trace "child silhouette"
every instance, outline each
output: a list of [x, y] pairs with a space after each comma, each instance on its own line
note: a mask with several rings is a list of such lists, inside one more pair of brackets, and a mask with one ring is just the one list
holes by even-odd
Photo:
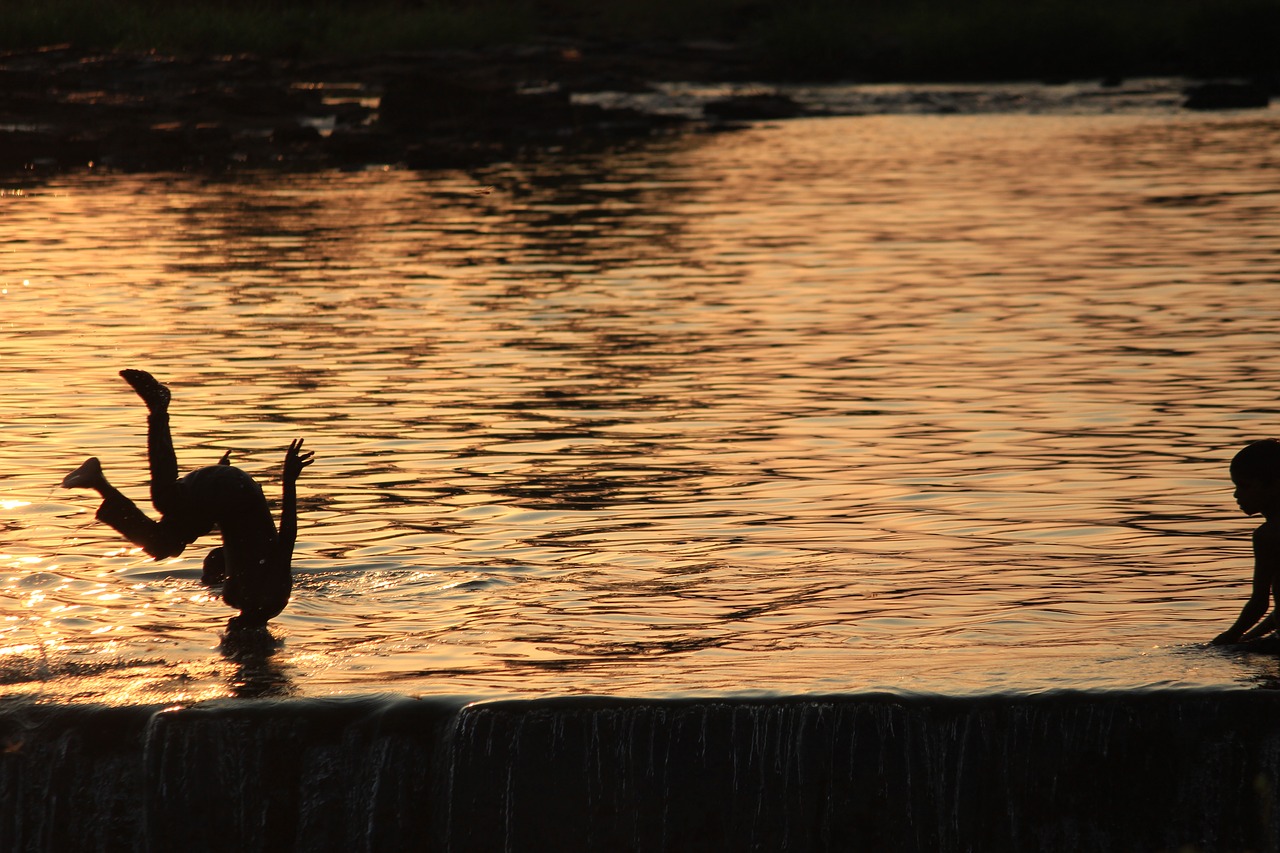
[[303, 440], [292, 441], [284, 459], [280, 527], [278, 532], [260, 486], [245, 472], [230, 465], [228, 452], [217, 465], [198, 468], [180, 479], [169, 426], [170, 390], [143, 370], [123, 370], [120, 374], [148, 406], [148, 447], [151, 501], [162, 517], [155, 522], [107, 481], [97, 457], [91, 457], [62, 481], [62, 487], [95, 489], [103, 499], [96, 516], [157, 560], [178, 555], [189, 545], [218, 526], [224, 543], [207, 554], [202, 581], [209, 585], [223, 583], [223, 601], [241, 612], [229, 621], [230, 628], [261, 627], [285, 608], [291, 592], [291, 560], [297, 532], [296, 483], [303, 469], [313, 461], [313, 453], [302, 450]]
[[1261, 515], [1265, 521], [1253, 532], [1252, 539], [1255, 562], [1251, 594], [1235, 623], [1211, 642], [1215, 644], [1231, 644], [1259, 639], [1277, 629], [1277, 614], [1275, 610], [1264, 618], [1272, 599], [1280, 606], [1280, 490], [1280, 439], [1264, 439], [1250, 444], [1237, 453], [1230, 464], [1230, 474], [1235, 487], [1235, 498], [1241, 510], [1248, 516]]

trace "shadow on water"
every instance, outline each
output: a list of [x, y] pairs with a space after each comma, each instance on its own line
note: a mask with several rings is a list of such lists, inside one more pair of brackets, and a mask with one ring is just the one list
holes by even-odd
[[273, 636], [267, 628], [245, 628], [229, 627], [219, 646], [219, 650], [226, 660], [236, 665], [236, 669], [228, 679], [228, 687], [232, 696], [239, 698], [287, 698], [297, 695], [297, 688], [288, 674], [285, 667], [273, 659], [283, 646], [282, 641]]

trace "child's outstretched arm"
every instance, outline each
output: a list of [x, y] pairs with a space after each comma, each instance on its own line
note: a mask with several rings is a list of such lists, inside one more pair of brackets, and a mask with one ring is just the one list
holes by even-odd
[[302, 450], [303, 439], [296, 439], [288, 448], [282, 468], [282, 501], [279, 537], [283, 557], [288, 560], [291, 555], [296, 542], [297, 528], [297, 510], [296, 483], [303, 469], [313, 461], [314, 452]]
[[1260, 591], [1256, 575], [1252, 592], [1235, 623], [1228, 629], [1210, 641], [1213, 645], [1232, 644], [1240, 642], [1246, 632], [1259, 621], [1267, 611], [1270, 595], [1270, 578], [1263, 584]]
[[1264, 637], [1273, 632], [1277, 626], [1277, 613], [1273, 609], [1263, 620], [1246, 632], [1240, 637], [1240, 642], [1250, 642]]
[[1213, 645], [1238, 643], [1247, 636], [1251, 639], [1256, 639], [1275, 626], [1276, 619], [1274, 614], [1254, 629], [1255, 624], [1266, 614], [1272, 597], [1277, 594], [1273, 587], [1279, 578], [1277, 574], [1277, 558], [1280, 554], [1270, 540], [1269, 532], [1260, 528], [1254, 535], [1253, 541], [1255, 558], [1255, 565], [1250, 596], [1233, 626], [1212, 640]]

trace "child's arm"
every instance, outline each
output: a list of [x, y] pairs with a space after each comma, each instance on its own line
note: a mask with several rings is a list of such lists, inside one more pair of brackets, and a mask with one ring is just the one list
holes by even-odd
[[282, 501], [279, 540], [282, 556], [287, 563], [290, 559], [296, 541], [297, 527], [297, 512], [296, 483], [303, 469], [313, 461], [313, 453], [309, 451], [302, 451], [303, 439], [298, 439], [291, 443], [287, 451], [282, 469]]
[[1280, 559], [1280, 551], [1265, 524], [1255, 531], [1253, 538], [1255, 562], [1251, 594], [1234, 625], [1213, 640], [1212, 645], [1237, 643], [1246, 638], [1254, 639], [1275, 627], [1276, 618], [1274, 614], [1257, 627], [1253, 627], [1266, 613], [1273, 596], [1280, 604], [1280, 589], [1272, 589], [1280, 579], [1277, 575], [1277, 564]]
[[1249, 630], [1240, 638], [1240, 642], [1249, 642], [1266, 636], [1276, 629], [1277, 625], [1277, 612], [1274, 610], [1254, 627]]

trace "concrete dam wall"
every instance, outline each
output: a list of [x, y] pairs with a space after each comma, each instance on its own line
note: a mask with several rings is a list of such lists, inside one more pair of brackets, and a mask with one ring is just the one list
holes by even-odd
[[216, 702], [187, 708], [60, 706], [0, 700], [0, 851], [442, 851], [604, 850], [1235, 851], [1280, 849], [1280, 692], [1159, 691], [967, 697], [901, 695], [653, 700], [589, 697], [477, 702], [450, 697]]

